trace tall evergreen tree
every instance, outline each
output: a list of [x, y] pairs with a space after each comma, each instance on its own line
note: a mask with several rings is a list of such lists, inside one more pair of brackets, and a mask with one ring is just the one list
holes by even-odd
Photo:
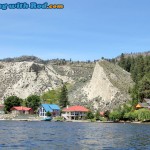
[[134, 82], [136, 80], [136, 76], [135, 67], [135, 60], [133, 56], [131, 59], [131, 66], [130, 70], [131, 76]]
[[130, 72], [131, 68], [131, 57], [128, 56], [126, 60], [125, 58], [125, 70], [129, 72]]
[[144, 67], [145, 69], [144, 63], [144, 59], [142, 55], [138, 55], [140, 56], [137, 56], [136, 64], [137, 70], [137, 80], [139, 81], [143, 78], [144, 74]]
[[147, 73], [145, 72], [150, 72], [150, 56], [145, 56], [144, 63], [145, 68], [144, 66], [144, 72]]
[[69, 105], [68, 98], [68, 92], [67, 88], [65, 84], [64, 83], [62, 89], [61, 87], [60, 99], [59, 103], [61, 107], [62, 108], [67, 107], [65, 106]]
[[125, 58], [123, 52], [120, 57], [120, 60], [118, 64], [120, 66], [124, 69], [125, 69]]
[[139, 93], [139, 98], [142, 102], [143, 98], [150, 98], [150, 73], [146, 75], [145, 75], [139, 83], [139, 90], [138, 95]]
[[122, 53], [120, 59], [118, 63], [122, 68], [131, 73], [132, 78], [135, 83], [135, 84], [132, 90], [130, 90], [130, 93], [132, 97], [132, 101], [133, 99], [134, 103], [136, 103], [143, 100], [143, 98], [150, 98], [150, 56], [148, 55], [146, 56], [142, 55], [134, 56], [136, 57], [130, 56], [126, 58]]

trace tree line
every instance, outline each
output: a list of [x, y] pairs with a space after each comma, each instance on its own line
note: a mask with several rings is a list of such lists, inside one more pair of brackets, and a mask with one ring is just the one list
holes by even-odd
[[150, 98], [150, 57], [149, 55], [143, 56], [144, 55], [139, 55], [135, 57], [131, 56], [125, 57], [125, 55], [123, 54], [121, 54], [120, 60], [117, 62], [119, 66], [126, 70], [127, 71], [131, 73], [131, 76], [135, 84], [132, 90], [131, 88], [129, 91], [131, 94], [133, 100], [135, 100], [142, 101], [144, 97], [145, 98]]
[[36, 113], [39, 107], [42, 103], [46, 103], [53, 104], [51, 103], [57, 104], [62, 108], [67, 107], [65, 106], [69, 105], [68, 96], [68, 91], [66, 85], [67, 84], [63, 84], [62, 88], [58, 91], [52, 90], [47, 93], [45, 93], [41, 96], [35, 95], [31, 95], [29, 96], [25, 99], [24, 100], [16, 96], [10, 96], [5, 99], [4, 102], [5, 107], [4, 108], [5, 113], [9, 113], [10, 112], [12, 107], [17, 106], [24, 106], [32, 108], [35, 113]]
[[10, 112], [12, 107], [17, 106], [24, 106], [32, 108], [34, 112], [36, 112], [41, 103], [41, 101], [40, 96], [34, 95], [30, 95], [32, 96], [29, 96], [24, 100], [16, 96], [10, 96], [4, 100], [4, 107], [5, 105], [4, 109], [5, 113], [9, 113]]
[[143, 99], [146, 98], [150, 99], [150, 55], [136, 55], [138, 56], [130, 55], [126, 56], [126, 55], [122, 53], [120, 57], [120, 59], [114, 59], [110, 60], [110, 62], [117, 64], [121, 67], [128, 72], [130, 72], [132, 78], [135, 83], [133, 87], [129, 89], [129, 92], [131, 96], [131, 101], [130, 101], [117, 109], [116, 109], [109, 113], [109, 119], [115, 121], [123, 120], [128, 121], [126, 120], [135, 121], [149, 121], [150, 119], [150, 111], [147, 109], [142, 109], [136, 110], [135, 106], [140, 102], [143, 102]]

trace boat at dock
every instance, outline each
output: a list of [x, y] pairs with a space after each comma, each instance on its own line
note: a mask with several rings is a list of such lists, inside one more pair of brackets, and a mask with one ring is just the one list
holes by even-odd
[[42, 121], [51, 121], [52, 119], [52, 117], [46, 117], [41, 120]]

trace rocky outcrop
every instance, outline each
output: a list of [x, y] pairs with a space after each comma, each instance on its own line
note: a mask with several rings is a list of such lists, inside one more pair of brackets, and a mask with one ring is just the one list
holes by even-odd
[[[8, 96], [15, 95], [19, 97], [24, 99], [31, 94], [35, 94], [40, 95], [45, 92], [49, 90], [55, 89], [61, 86], [63, 82], [69, 83], [69, 95], [68, 95], [70, 103], [74, 105], [75, 104], [88, 106], [92, 109], [97, 109], [104, 110], [113, 109], [119, 105], [124, 103], [130, 99], [128, 92], [129, 87], [134, 84], [131, 79], [130, 74], [118, 66], [103, 60], [99, 62], [95, 63], [71, 63], [63, 65], [58, 65], [54, 63], [46, 62], [48, 63], [41, 63], [42, 61], [38, 62], [32, 61], [21, 61], [20, 60], [16, 62], [15, 60], [7, 61], [0, 61], [0, 99], [3, 99]], [[21, 59], [25, 59], [24, 57]]]
[[25, 98], [31, 94], [37, 94], [39, 95], [48, 90], [55, 89], [58, 87], [60, 87], [62, 83], [62, 81], [70, 83], [74, 81], [70, 78], [66, 76], [62, 76], [58, 74], [54, 70], [52, 66], [51, 65], [37, 64], [39, 63], [29, 62], [5, 62], [1, 62], [0, 66], [4, 66], [0, 68], [0, 97], [3, 98], [11, 95], [15, 95], [21, 97], [21, 98]]
[[113, 99], [115, 95], [119, 90], [114, 86], [113, 85], [108, 78], [104, 70], [105, 69], [98, 64], [100, 63], [97, 63], [95, 67], [93, 75], [91, 80], [89, 84], [88, 84], [82, 89], [86, 92], [84, 93], [87, 93], [88, 99], [93, 99], [97, 97], [102, 97], [105, 101], [106, 102], [107, 102]]
[[72, 99], [75, 99], [74, 103], [78, 103], [80, 101], [81, 103], [93, 108], [94, 110], [96, 109], [100, 109], [101, 111], [105, 110], [109, 110], [115, 108], [124, 103], [128, 101], [130, 98], [128, 93], [129, 87], [132, 87], [134, 83], [133, 82], [130, 76], [130, 73], [127, 72], [118, 66], [110, 63], [106, 61], [102, 60], [102, 61], [96, 63], [95, 67], [91, 80], [84, 86], [80, 89], [79, 90], [75, 91], [74, 98]]

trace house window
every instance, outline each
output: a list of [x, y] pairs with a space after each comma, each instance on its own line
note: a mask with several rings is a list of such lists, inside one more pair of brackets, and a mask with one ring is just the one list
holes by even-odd
[[43, 107], [40, 109], [40, 111], [39, 115], [41, 116], [45, 116], [46, 113]]
[[75, 115], [79, 115], [79, 112], [75, 112]]
[[71, 115], [74, 116], [75, 114], [75, 112], [71, 112]]

